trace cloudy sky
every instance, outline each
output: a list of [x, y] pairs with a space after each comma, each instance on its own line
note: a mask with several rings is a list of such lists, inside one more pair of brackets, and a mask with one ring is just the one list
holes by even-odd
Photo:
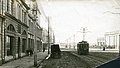
[[[74, 1], [39, 1], [43, 10], [47, 16], [50, 16], [50, 22], [55, 33], [56, 38], [56, 42], [65, 42], [70, 37], [72, 42], [73, 36], [74, 33], [76, 37], [76, 41], [81, 41], [82, 39], [82, 33], [77, 32], [80, 31], [82, 31], [81, 28], [84, 27], [88, 30], [85, 31], [89, 31], [86, 35], [86, 40], [91, 43], [95, 43], [98, 36], [99, 37], [103, 37], [105, 32], [109, 32], [119, 30], [120, 22], [120, 14], [115, 14], [118, 13], [119, 13], [120, 10], [118, 5], [115, 3], [109, 0], [96, 1], [94, 0], [87, 0], [76, 1], [72, 0]], [[42, 24], [41, 22], [42, 26], [44, 26], [43, 22]]]

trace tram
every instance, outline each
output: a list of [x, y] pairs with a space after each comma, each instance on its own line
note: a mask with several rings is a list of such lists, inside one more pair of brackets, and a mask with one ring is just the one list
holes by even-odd
[[80, 55], [88, 55], [89, 53], [89, 43], [86, 42], [88, 41], [82, 41], [78, 43], [77, 46], [77, 53]]
[[59, 45], [60, 44], [54, 44], [52, 45], [51, 46], [51, 58], [61, 58], [61, 51]]

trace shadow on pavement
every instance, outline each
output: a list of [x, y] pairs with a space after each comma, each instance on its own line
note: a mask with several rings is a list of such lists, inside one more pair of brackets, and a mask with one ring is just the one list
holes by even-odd
[[112, 61], [102, 65], [95, 68], [120, 68], [120, 58], [118, 58]]

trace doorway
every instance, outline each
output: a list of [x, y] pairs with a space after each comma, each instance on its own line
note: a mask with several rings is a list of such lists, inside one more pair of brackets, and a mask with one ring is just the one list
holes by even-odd
[[20, 42], [20, 37], [18, 37], [18, 45], [17, 49], [18, 57], [22, 56], [20, 54], [20, 46], [21, 42], [20, 44], [21, 40]]
[[12, 56], [13, 55], [14, 45], [15, 41], [14, 43], [15, 37], [11, 36], [6, 36], [6, 42], [7, 52], [7, 56]]
[[22, 39], [22, 53], [25, 53], [26, 49], [26, 41], [27, 43], [26, 39]]

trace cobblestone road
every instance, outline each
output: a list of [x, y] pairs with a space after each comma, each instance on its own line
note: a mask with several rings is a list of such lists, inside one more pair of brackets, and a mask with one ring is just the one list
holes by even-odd
[[118, 54], [116, 53], [109, 53], [97, 52], [99, 53], [95, 52], [92, 52], [88, 55], [84, 55], [80, 56], [82, 55], [77, 55], [76, 52], [69, 52], [67, 51], [65, 52], [66, 51], [62, 52], [62, 57], [60, 59], [56, 59], [50, 58], [49, 59], [44, 61], [39, 68], [95, 68], [97, 66], [102, 65], [102, 64], [107, 62], [118, 57]]

